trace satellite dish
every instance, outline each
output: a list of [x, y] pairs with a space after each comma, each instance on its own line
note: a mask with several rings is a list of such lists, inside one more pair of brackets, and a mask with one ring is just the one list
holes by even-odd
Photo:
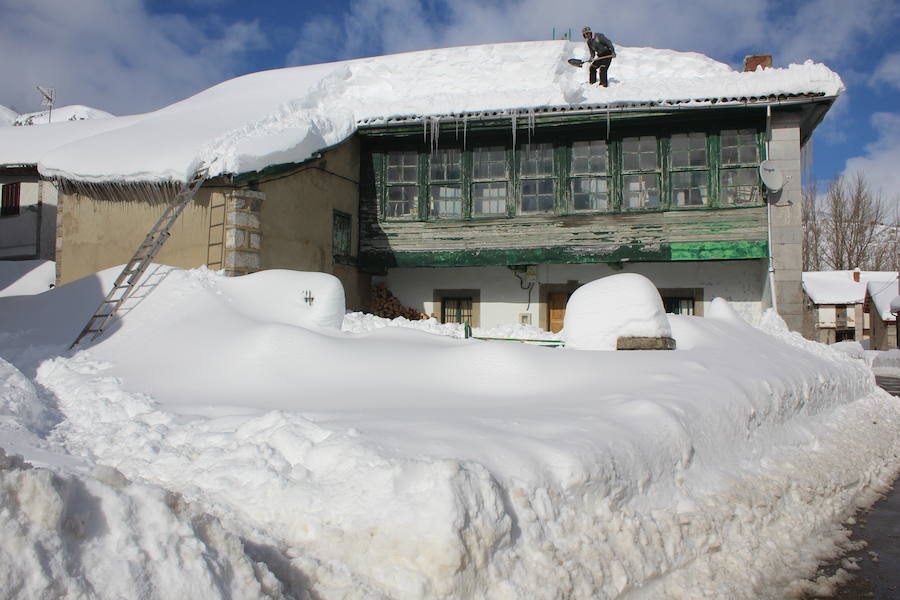
[[759, 173], [762, 180], [767, 189], [771, 192], [776, 193], [782, 189], [785, 184], [785, 178], [781, 170], [770, 160], [763, 160], [759, 166]]

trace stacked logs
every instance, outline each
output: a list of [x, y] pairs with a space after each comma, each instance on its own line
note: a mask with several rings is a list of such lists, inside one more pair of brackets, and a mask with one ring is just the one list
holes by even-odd
[[403, 317], [410, 320], [417, 320], [428, 319], [427, 315], [419, 312], [414, 309], [403, 306], [382, 283], [372, 288], [372, 313], [379, 317], [392, 319], [398, 317]]

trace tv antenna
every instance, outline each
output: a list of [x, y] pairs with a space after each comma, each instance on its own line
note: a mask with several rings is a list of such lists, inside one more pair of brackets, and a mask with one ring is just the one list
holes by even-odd
[[48, 125], [52, 120], [52, 109], [55, 99], [55, 88], [49, 88], [38, 85], [36, 88], [42, 97], [41, 104], [49, 107], [48, 118]]

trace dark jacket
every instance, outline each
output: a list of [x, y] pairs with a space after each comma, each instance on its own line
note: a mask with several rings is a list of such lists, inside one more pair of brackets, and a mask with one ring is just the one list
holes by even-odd
[[590, 58], [600, 57], [610, 55], [615, 55], [615, 50], [611, 41], [602, 33], [594, 33], [592, 37], [586, 40], [590, 53]]

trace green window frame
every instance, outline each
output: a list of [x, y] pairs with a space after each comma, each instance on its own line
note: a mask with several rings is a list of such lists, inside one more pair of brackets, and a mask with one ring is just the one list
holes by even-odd
[[605, 140], [581, 140], [572, 142], [570, 152], [570, 167], [569, 192], [571, 200], [570, 209], [573, 213], [594, 212], [609, 212], [613, 210], [613, 202], [610, 166], [610, 144]]
[[419, 213], [419, 153], [415, 150], [399, 150], [386, 153], [385, 172], [384, 216], [389, 219], [415, 219]]
[[506, 145], [493, 145], [491, 146], [476, 146], [472, 151], [471, 181], [470, 185], [471, 207], [471, 217], [476, 218], [494, 218], [508, 215], [509, 211], [510, 191], [510, 172], [508, 155]]
[[557, 169], [555, 164], [554, 147], [552, 143], [529, 143], [517, 150], [517, 160], [519, 187], [517, 210], [518, 214], [552, 214], [555, 210], [557, 190]]
[[758, 170], [762, 149], [758, 132], [754, 129], [730, 129], [719, 131], [719, 187], [718, 202], [719, 206], [749, 206], [761, 203], [763, 198]]
[[621, 211], [626, 212], [635, 211], [658, 210], [662, 207], [662, 165], [659, 139], [655, 136], [634, 136], [624, 138], [620, 141], [622, 162]]
[[710, 206], [710, 158], [709, 140], [705, 132], [693, 131], [671, 134], [669, 141], [669, 205], [671, 209], [701, 208]]
[[434, 219], [463, 219], [466, 213], [462, 177], [462, 151], [457, 148], [433, 149], [429, 157], [429, 175], [428, 188], [429, 206], [428, 217]]
[[338, 210], [333, 210], [333, 217], [332, 244], [332, 254], [335, 259], [346, 259], [351, 257], [352, 251], [352, 215]]

